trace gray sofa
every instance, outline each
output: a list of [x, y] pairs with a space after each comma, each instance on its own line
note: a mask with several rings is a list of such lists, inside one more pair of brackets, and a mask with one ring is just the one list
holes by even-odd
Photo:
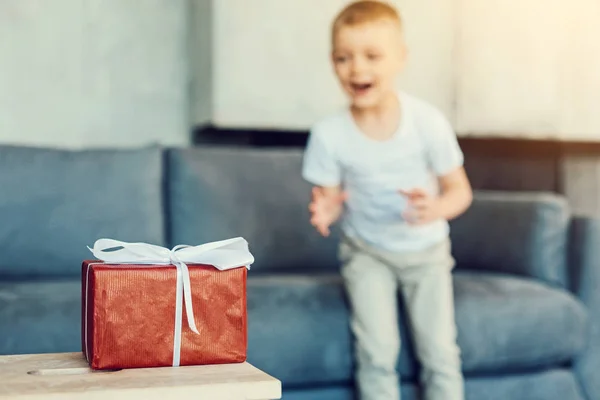
[[[86, 246], [103, 237], [165, 245], [198, 244], [240, 235], [247, 239], [256, 258], [248, 283], [249, 338], [248, 361], [283, 380], [285, 400], [344, 400], [353, 398], [351, 335], [348, 326], [348, 310], [339, 276], [336, 249], [339, 232], [324, 240], [308, 224], [309, 185], [300, 179], [301, 150], [276, 149], [201, 148], [67, 151], [22, 147], [0, 146], [0, 354], [80, 351], [80, 293], [79, 272], [82, 259], [91, 258]], [[455, 300], [468, 400], [600, 399], [600, 282], [600, 224], [596, 219], [571, 216], [563, 198], [549, 194], [477, 193], [470, 211], [451, 223], [454, 254], [458, 264], [455, 273]], [[404, 345], [398, 367], [402, 375], [404, 399], [417, 399], [418, 370], [404, 318], [400, 318]]]

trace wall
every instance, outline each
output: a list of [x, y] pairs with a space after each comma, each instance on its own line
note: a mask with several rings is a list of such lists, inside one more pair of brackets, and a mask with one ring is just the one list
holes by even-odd
[[[155, 143], [182, 145], [189, 143], [188, 125], [213, 124], [218, 127], [292, 130], [308, 128], [314, 120], [346, 103], [329, 65], [329, 27], [334, 14], [350, 0], [306, 0], [287, 3], [277, 0], [85, 0], [6, 0], [0, 3], [0, 60], [0, 143], [43, 145], [66, 147], [131, 146]], [[600, 4], [597, 0], [551, 1], [485, 0], [392, 0], [404, 15], [410, 58], [401, 84], [405, 89], [434, 103], [448, 116], [461, 136], [489, 137], [494, 136], [567, 140], [600, 140], [600, 113], [595, 112], [600, 101], [600, 32]]]
[[458, 49], [457, 61], [458, 77], [456, 90], [457, 102], [457, 130], [462, 133], [473, 133], [500, 136], [515, 136], [542, 139], [554, 139], [580, 141], [600, 139], [600, 114], [596, 111], [600, 100], [600, 10], [600, 3], [596, 0], [575, 0], [566, 2], [561, 0], [459, 0]]
[[[575, 0], [568, 2], [557, 0], [393, 0], [404, 16], [410, 53], [409, 65], [402, 79], [402, 87], [436, 105], [450, 118], [460, 136], [503, 137], [581, 141], [600, 141], [600, 113], [596, 112], [600, 99], [600, 24], [600, 3], [596, 0]], [[215, 126], [223, 128], [304, 129], [322, 115], [344, 104], [344, 100], [333, 76], [329, 62], [329, 25], [334, 15], [348, 0], [305, 0], [292, 2], [276, 0], [212, 0], [212, 105], [211, 120]], [[206, 122], [204, 116], [195, 122]]]
[[154, 143], [181, 145], [189, 143], [188, 78], [186, 37], [187, 33], [187, 0], [2, 0], [0, 7], [0, 144], [22, 144], [73, 148], [107, 146], [136, 146]]

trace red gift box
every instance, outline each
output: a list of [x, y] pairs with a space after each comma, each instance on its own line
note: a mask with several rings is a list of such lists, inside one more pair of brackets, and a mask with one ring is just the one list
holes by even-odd
[[[83, 261], [82, 270], [82, 349], [92, 369], [113, 369], [235, 363], [245, 362], [247, 351], [247, 331], [246, 288], [247, 268], [243, 266], [221, 270], [206, 264], [183, 264], [184, 270], [181, 265], [126, 263], [91, 261]], [[189, 276], [189, 293], [197, 334], [188, 322], [188, 305], [185, 300], [184, 285], [184, 275]]]

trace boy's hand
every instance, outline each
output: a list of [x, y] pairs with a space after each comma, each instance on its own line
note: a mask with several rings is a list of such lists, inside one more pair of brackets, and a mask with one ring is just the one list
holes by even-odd
[[338, 190], [330, 191], [326, 191], [323, 189], [314, 187], [312, 191], [312, 200], [309, 205], [309, 209], [311, 212], [311, 223], [317, 230], [322, 235], [326, 237], [330, 234], [329, 228], [340, 216], [343, 209], [343, 202], [347, 199], [347, 194]]
[[439, 219], [450, 220], [455, 218], [462, 214], [471, 204], [473, 197], [472, 189], [465, 171], [463, 167], [460, 167], [444, 175], [438, 177], [438, 181], [442, 192], [439, 196], [433, 197], [424, 190], [420, 189], [415, 189], [408, 191], [399, 190], [399, 192], [407, 197], [409, 204], [409, 211], [405, 213], [405, 217], [412, 223], [417, 224], [425, 224]]
[[403, 213], [403, 216], [409, 223], [417, 225], [426, 224], [434, 221], [443, 218], [443, 214], [439, 198], [432, 196], [423, 189], [414, 189], [409, 191], [400, 190], [399, 193], [407, 197], [409, 208], [410, 209]]

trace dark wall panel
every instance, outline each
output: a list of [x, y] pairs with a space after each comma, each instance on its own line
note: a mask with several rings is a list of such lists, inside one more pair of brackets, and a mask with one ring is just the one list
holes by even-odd
[[[574, 159], [578, 157], [597, 157], [600, 161], [600, 143], [581, 143], [493, 138], [460, 137], [459, 141], [465, 155], [465, 167], [474, 189], [520, 191], [549, 191], [564, 194], [564, 178], [562, 162], [565, 158]], [[193, 133], [196, 145], [214, 144], [221, 145], [263, 147], [302, 147], [306, 145], [307, 132], [302, 131], [235, 130], [207, 127], [198, 129]]]

